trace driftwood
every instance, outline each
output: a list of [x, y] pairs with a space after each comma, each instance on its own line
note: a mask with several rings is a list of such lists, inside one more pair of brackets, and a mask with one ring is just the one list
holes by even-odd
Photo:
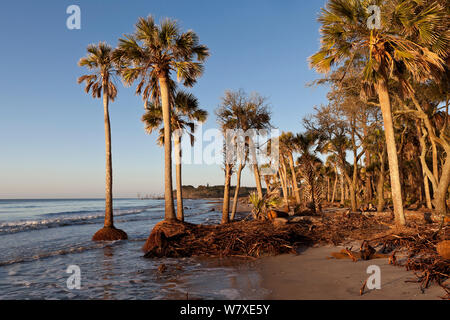
[[384, 258], [388, 258], [390, 256], [389, 255], [381, 253], [374, 252], [369, 256], [368, 256], [362, 251], [356, 252], [358, 251], [351, 251], [351, 249], [347, 248], [343, 249], [339, 252], [333, 252], [332, 251], [331, 256], [337, 259], [352, 259], [353, 263], [362, 260], [368, 260]]
[[[445, 299], [450, 299], [450, 288], [448, 282], [450, 275], [450, 261], [442, 256], [437, 251], [438, 244], [450, 240], [442, 240], [448, 236], [448, 225], [441, 229], [439, 233], [428, 226], [419, 225], [415, 225], [413, 229], [395, 234], [390, 234], [376, 240], [383, 243], [383, 247], [382, 251], [390, 252], [389, 260], [389, 264], [405, 267], [408, 270], [414, 271], [421, 289], [423, 292], [432, 283], [436, 283], [444, 289], [446, 293]], [[402, 251], [406, 258], [401, 262], [397, 256]]]
[[102, 228], [96, 232], [92, 238], [93, 241], [109, 241], [124, 240], [128, 239], [128, 237], [126, 233], [122, 230], [118, 229], [114, 227], [104, 227]]
[[363, 284], [361, 288], [360, 289], [360, 294], [361, 296], [365, 293], [364, 292], [367, 282], [368, 279], [366, 279]]
[[370, 218], [356, 214], [343, 217], [337, 215], [331, 218], [324, 219], [317, 217], [306, 217], [309, 219], [300, 219], [293, 223], [294, 218], [290, 218], [290, 223], [275, 223], [269, 220], [261, 221], [239, 221], [222, 225], [198, 225], [176, 221], [163, 221], [157, 224], [152, 231], [143, 248], [146, 257], [178, 257], [201, 256], [235, 256], [256, 257], [264, 255], [274, 255], [284, 253], [294, 253], [297, 247], [317, 243], [325, 243], [340, 244], [351, 238], [365, 237], [389, 229], [375, 218]]

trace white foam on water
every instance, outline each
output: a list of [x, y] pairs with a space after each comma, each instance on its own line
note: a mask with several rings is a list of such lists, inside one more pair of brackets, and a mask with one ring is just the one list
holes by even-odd
[[[46, 219], [25, 220], [21, 221], [5, 222], [0, 223], [0, 234], [7, 234], [47, 228], [51, 228], [71, 225], [90, 224], [97, 222], [93, 220], [99, 219], [104, 217], [104, 212], [98, 212], [98, 213], [89, 215], [85, 215], [65, 216]], [[118, 210], [114, 212], [114, 216], [118, 217], [138, 214], [154, 207], [150, 206], [140, 209]]]

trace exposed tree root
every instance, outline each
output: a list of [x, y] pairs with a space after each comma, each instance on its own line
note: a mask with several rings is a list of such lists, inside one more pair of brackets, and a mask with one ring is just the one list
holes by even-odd
[[311, 243], [310, 239], [302, 234], [302, 227], [298, 224], [289, 224], [282, 226], [275, 226], [269, 221], [240, 221], [223, 225], [196, 225], [174, 221], [172, 222], [163, 221], [155, 225], [143, 248], [146, 257], [177, 257], [200, 256], [244, 256], [255, 257], [295, 252], [297, 246]]
[[97, 231], [92, 238], [93, 241], [108, 241], [125, 240], [128, 238], [126, 233], [122, 230], [118, 229], [114, 227], [103, 227], [103, 228]]
[[[381, 258], [389, 258], [389, 264], [404, 267], [415, 272], [423, 290], [434, 282], [448, 292], [448, 280], [450, 273], [450, 261], [438, 254], [436, 247], [438, 243], [448, 240], [448, 225], [439, 229], [438, 223], [429, 224], [422, 221], [409, 220], [409, 226], [400, 229], [395, 228], [389, 214], [373, 215], [349, 213], [343, 215], [337, 214], [330, 217], [290, 217], [289, 222], [279, 226], [270, 221], [240, 221], [222, 225], [197, 225], [175, 221], [158, 223], [154, 228], [143, 248], [146, 257], [230, 256], [253, 257], [286, 253], [295, 253], [299, 246], [312, 245], [317, 243], [338, 245], [357, 240], [364, 240], [358, 253], [349, 248], [333, 255], [337, 258], [350, 258], [354, 261]], [[407, 259], [399, 259], [398, 254], [406, 255]], [[374, 249], [382, 247], [378, 251]]]
[[[414, 227], [396, 234], [392, 234], [373, 240], [383, 245], [382, 252], [392, 252], [389, 258], [389, 263], [396, 266], [400, 266], [404, 267], [408, 270], [414, 271], [417, 277], [417, 282], [420, 283], [422, 291], [429, 287], [430, 284], [434, 282], [441, 286], [446, 291], [447, 295], [441, 298], [450, 299], [448, 279], [450, 278], [450, 260], [438, 253], [439, 244], [448, 243], [450, 240], [445, 240], [449, 227], [444, 227], [438, 235], [432, 228], [416, 225]], [[401, 262], [396, 256], [401, 251], [407, 257]]]

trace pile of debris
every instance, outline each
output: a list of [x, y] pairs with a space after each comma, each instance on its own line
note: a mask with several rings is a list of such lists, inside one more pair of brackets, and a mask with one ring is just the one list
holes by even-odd
[[[381, 253], [390, 253], [389, 263], [393, 265], [405, 267], [408, 270], [414, 271], [421, 289], [423, 292], [427, 287], [434, 282], [443, 288], [446, 293], [445, 299], [450, 299], [450, 285], [449, 281], [450, 275], [450, 258], [441, 251], [438, 253], [437, 247], [446, 245], [446, 250], [448, 250], [449, 238], [448, 232], [449, 226], [445, 226], [437, 230], [416, 226], [415, 231], [411, 230], [395, 234], [387, 235], [376, 240], [377, 243], [382, 243]], [[401, 260], [396, 257], [403, 253], [405, 258]]]
[[[297, 247], [318, 244], [327, 244], [340, 245], [357, 240], [364, 240], [359, 252], [353, 252], [349, 248], [336, 254], [357, 261], [361, 259], [388, 258], [391, 264], [404, 267], [415, 272], [423, 290], [434, 282], [441, 286], [447, 293], [445, 298], [449, 298], [450, 260], [438, 252], [436, 248], [441, 243], [449, 244], [448, 225], [440, 225], [436, 222], [430, 224], [410, 221], [408, 227], [401, 229], [395, 228], [390, 213], [375, 215], [345, 212], [328, 216], [315, 216], [291, 217], [284, 223], [274, 223], [281, 218], [271, 220], [244, 220], [222, 225], [198, 225], [176, 221], [163, 221], [157, 224], [152, 231], [143, 248], [146, 258], [163, 257], [220, 256], [255, 257], [288, 253], [296, 253]], [[377, 251], [372, 248], [382, 248]]]
[[143, 248], [146, 257], [179, 257], [202, 256], [232, 256], [255, 257], [288, 253], [294, 253], [297, 246], [311, 244], [311, 239], [303, 235], [301, 224], [287, 224], [283, 226], [277, 226], [269, 221], [253, 221], [239, 221], [222, 225], [197, 225], [175, 221], [171, 222], [163, 221], [157, 224], [152, 231]]

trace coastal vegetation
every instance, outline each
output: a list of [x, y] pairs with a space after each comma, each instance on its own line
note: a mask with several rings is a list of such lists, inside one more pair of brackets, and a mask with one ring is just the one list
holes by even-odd
[[[192, 199], [208, 199], [206, 198], [216, 199], [223, 198], [224, 190], [224, 185], [220, 185], [208, 186], [200, 185], [196, 187], [189, 185], [183, 185], [182, 189], [183, 198]], [[250, 195], [251, 193], [256, 191], [256, 187], [239, 186], [239, 195], [238, 200], [240, 199], [241, 201]], [[230, 186], [230, 193], [235, 194], [237, 189], [237, 185], [235, 186]], [[263, 192], [267, 191], [263, 187]], [[174, 191], [175, 195], [177, 191]]]
[[[269, 146], [278, 146], [277, 153], [268, 154], [265, 162], [260, 161], [261, 146], [252, 134], [228, 136], [227, 131], [247, 133], [274, 129], [268, 99], [257, 93], [248, 94], [242, 89], [225, 91], [215, 114], [224, 139], [223, 156], [224, 186], [206, 188], [198, 191], [223, 198], [220, 225], [194, 225], [184, 221], [183, 195], [189, 197], [197, 192], [182, 185], [180, 137], [185, 134], [193, 140], [196, 123], [204, 122], [207, 116], [196, 97], [178, 88], [178, 81], [186, 87], [192, 87], [203, 72], [203, 64], [209, 55], [208, 49], [193, 31], [181, 32], [175, 20], [165, 19], [158, 25], [151, 16], [139, 19], [134, 33], [119, 39], [118, 47], [114, 50], [104, 43], [88, 46], [89, 57], [80, 60], [80, 66], [85, 66], [96, 72], [79, 78], [79, 82], [86, 82], [86, 91], [104, 100], [107, 161], [105, 228], [113, 228], [111, 144], [108, 105], [118, 93], [111, 79], [116, 73], [128, 87], [137, 82], [135, 93], [142, 96], [145, 112], [142, 118], [148, 133], [159, 132], [158, 143], [164, 147], [165, 220], [155, 226], [144, 247], [146, 257], [181, 257], [197, 255], [254, 257], [295, 251], [296, 246], [320, 242], [338, 244], [350, 239], [365, 241], [366, 248], [361, 245], [360, 257], [372, 258], [367, 245], [382, 245], [382, 254], [389, 253], [395, 266], [395, 250], [406, 249], [411, 256], [403, 265], [410, 269], [428, 272], [420, 281], [426, 288], [431, 280], [440, 284], [448, 278], [448, 240], [450, 168], [449, 82], [449, 4], [442, 0], [397, 0], [375, 1], [382, 13], [380, 27], [368, 28], [370, 0], [328, 0], [319, 15], [320, 33], [320, 49], [309, 58], [309, 65], [323, 77], [311, 82], [311, 86], [325, 85], [328, 89], [328, 102], [314, 107], [314, 112], [299, 120], [299, 131], [283, 133], [266, 141]], [[245, 167], [251, 170], [255, 180], [255, 193], [241, 193], [241, 175]], [[177, 214], [174, 208], [174, 191], [172, 185], [172, 138], [175, 145]], [[237, 208], [241, 196], [253, 206], [252, 215], [239, 215]], [[262, 174], [263, 170], [274, 165], [276, 170], [270, 174]], [[351, 249], [343, 253], [355, 260]], [[236, 186], [231, 185], [232, 175], [236, 175]], [[233, 193], [233, 203], [230, 211], [230, 198]], [[241, 150], [235, 154], [229, 148]]]
[[150, 100], [157, 106], [161, 106], [164, 132], [164, 150], [165, 158], [164, 163], [165, 177], [164, 181], [165, 189], [165, 220], [176, 220], [172, 190], [172, 134], [171, 117], [173, 105], [175, 98], [176, 84], [172, 77], [175, 72], [177, 80], [187, 87], [192, 87], [203, 72], [203, 63], [209, 55], [208, 47], [199, 43], [198, 37], [194, 31], [181, 32], [175, 20], [166, 19], [157, 25], [151, 15], [146, 18], [140, 18], [136, 24], [134, 33], [119, 39], [119, 46], [114, 52], [114, 58], [123, 81], [129, 86], [137, 81], [136, 94], [141, 95], [147, 109]]
[[[177, 210], [177, 219], [184, 222], [184, 217], [182, 177], [182, 164], [181, 160], [182, 156], [181, 144], [181, 140], [183, 133], [188, 134], [192, 145], [194, 144], [195, 140], [194, 136], [196, 124], [205, 122], [208, 114], [205, 110], [199, 108], [199, 103], [197, 99], [194, 95], [179, 90], [175, 95], [173, 102], [173, 107], [171, 117], [171, 123], [173, 135], [176, 167], [176, 188]], [[146, 111], [141, 120], [145, 123], [145, 130], [150, 134], [156, 129], [160, 127], [163, 121], [163, 118], [160, 105], [151, 103], [146, 106]], [[164, 126], [159, 130], [158, 145], [164, 146]]]

